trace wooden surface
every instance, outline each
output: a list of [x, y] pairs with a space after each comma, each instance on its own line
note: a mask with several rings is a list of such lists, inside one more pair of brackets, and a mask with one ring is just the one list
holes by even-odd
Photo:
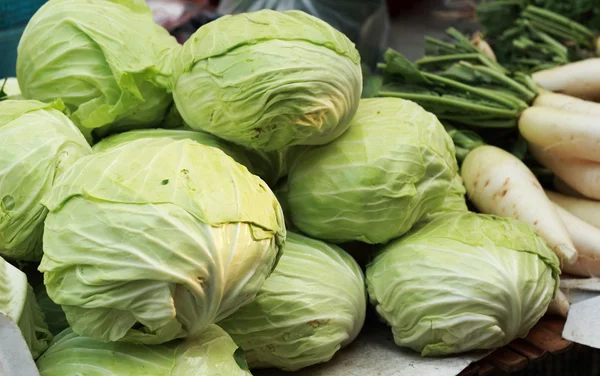
[[499, 371], [506, 373], [514, 373], [520, 371], [526, 367], [532, 362], [537, 362], [549, 357], [562, 353], [570, 349], [573, 345], [573, 343], [562, 338], [562, 333], [565, 323], [563, 318], [555, 316], [547, 316], [542, 318], [524, 339], [517, 339], [506, 346], [496, 350], [488, 356], [480, 361], [473, 364], [463, 371], [459, 376], [487, 376]]

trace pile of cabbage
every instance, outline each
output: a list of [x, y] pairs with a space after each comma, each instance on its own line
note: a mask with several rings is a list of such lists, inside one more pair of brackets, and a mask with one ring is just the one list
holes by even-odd
[[338, 351], [355, 340], [363, 328], [369, 303], [393, 332], [396, 343], [431, 356], [498, 347], [526, 334], [545, 312], [558, 287], [558, 260], [541, 238], [522, 222], [468, 212], [452, 141], [437, 118], [413, 102], [393, 98], [361, 99], [362, 77], [359, 53], [346, 37], [322, 21], [301, 12], [260, 11], [221, 18], [200, 28], [182, 47], [155, 23], [143, 0], [49, 0], [28, 23], [19, 46], [17, 91], [14, 79], [0, 106], [0, 309], [19, 325], [42, 376], [87, 374], [143, 375], [249, 375], [252, 369], [271, 368], [293, 371], [331, 360]]

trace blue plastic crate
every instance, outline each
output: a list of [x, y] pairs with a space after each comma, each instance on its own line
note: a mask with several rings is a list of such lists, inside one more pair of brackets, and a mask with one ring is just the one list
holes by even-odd
[[46, 0], [0, 0], [0, 31], [11, 29], [25, 25], [40, 7], [48, 1]]
[[16, 71], [17, 49], [20, 39], [25, 27], [21, 27], [0, 31], [0, 77], [13, 77], [16, 75]]

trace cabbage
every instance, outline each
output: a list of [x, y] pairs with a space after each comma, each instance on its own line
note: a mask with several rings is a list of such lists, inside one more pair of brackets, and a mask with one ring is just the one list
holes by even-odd
[[149, 129], [130, 131], [109, 137], [94, 145], [93, 150], [97, 152], [141, 138], [150, 138], [167, 137], [175, 139], [190, 139], [202, 144], [218, 148], [230, 156], [237, 162], [247, 167], [253, 173], [257, 175], [270, 185], [275, 185], [278, 180], [287, 174], [287, 166], [285, 162], [285, 153], [281, 152], [263, 152], [247, 149], [242, 147], [218, 138], [208, 133], [178, 129], [166, 130], [168, 129]]
[[175, 140], [167, 138], [144, 138], [111, 148], [80, 160], [59, 180], [44, 202], [50, 211], [45, 223], [44, 254], [39, 270], [43, 272], [48, 294], [52, 300], [61, 305], [71, 326], [76, 333], [104, 341], [124, 341], [155, 344], [197, 334], [216, 321], [225, 318], [254, 297], [273, 268], [285, 239], [285, 230], [280, 205], [265, 183], [218, 149], [187, 140]]
[[371, 244], [384, 243], [405, 233], [423, 216], [439, 209], [458, 172], [452, 141], [436, 117], [412, 102], [396, 98], [361, 99], [358, 111], [352, 122], [350, 129], [339, 138], [327, 145], [306, 149], [294, 159], [288, 178], [288, 204], [292, 220], [296, 227], [310, 236], [338, 243], [356, 240]]
[[0, 311], [5, 314], [17, 323], [28, 346], [34, 359], [40, 356], [47, 349], [49, 342], [53, 339], [44, 320], [44, 316], [37, 303], [35, 297], [32, 287], [28, 283], [27, 278], [25, 274], [0, 257]]
[[350, 40], [323, 21], [300, 11], [279, 12], [268, 10], [222, 17], [200, 28], [184, 45], [174, 63], [172, 87], [175, 103], [185, 122], [194, 129], [205, 131], [250, 148], [264, 150], [279, 150], [295, 144], [325, 144], [336, 138], [346, 130], [356, 110], [361, 93], [362, 79], [359, 54]]
[[73, 164], [77, 159], [91, 153], [91, 149], [79, 131], [67, 117], [59, 110], [63, 108], [60, 103], [46, 104], [36, 101], [6, 100], [0, 103], [0, 256], [12, 259], [27, 260], [39, 260], [43, 254], [41, 244], [43, 229], [43, 224], [47, 211], [41, 203], [42, 197], [50, 190], [55, 179]]
[[87, 337], [79, 336], [69, 329], [57, 336], [48, 351], [36, 362], [41, 376], [61, 376], [74, 375], [97, 376], [204, 376], [247, 376], [251, 375], [236, 345], [222, 329], [215, 325], [212, 325], [197, 337], [183, 341], [175, 341], [168, 344], [151, 346], [122, 343], [102, 343]]
[[51, 300], [48, 295], [44, 285], [41, 284], [34, 287], [34, 291], [37, 303], [44, 314], [45, 320], [49, 330], [53, 335], [57, 335], [69, 327], [69, 325], [65, 315], [60, 306]]
[[72, 119], [89, 139], [93, 130], [95, 135], [101, 137], [107, 133], [160, 124], [173, 100], [166, 88], [170, 79], [172, 55], [181, 47], [164, 29], [153, 22], [151, 10], [141, 1], [105, 0], [53, 0], [48, 2], [35, 14], [26, 27], [18, 48], [17, 75], [24, 97], [44, 101], [62, 99], [70, 111]]
[[219, 324], [245, 352], [250, 368], [266, 368], [275, 367], [291, 371], [330, 360], [337, 351], [354, 340], [363, 326], [366, 308], [366, 294], [362, 271], [354, 259], [340, 248], [296, 234], [288, 233], [287, 241], [280, 261], [272, 274], [266, 281], [254, 301], [239, 310]]
[[428, 215], [423, 218], [429, 220], [434, 215], [442, 214], [450, 212], [467, 212], [468, 210], [466, 199], [466, 189], [463, 182], [462, 177], [458, 173], [452, 181], [448, 191], [446, 193], [445, 198], [442, 205], [434, 211]]
[[5, 79], [0, 78], [0, 100], [7, 99], [21, 99], [21, 93], [19, 85], [17, 79], [13, 77], [10, 77]]
[[472, 213], [451, 213], [438, 216], [430, 222], [417, 227], [404, 237], [388, 244], [367, 268], [366, 276], [369, 295], [379, 315], [391, 326], [396, 344], [418, 351], [424, 356], [437, 356], [479, 349], [490, 349], [503, 346], [520, 337], [524, 337], [544, 314], [558, 287], [560, 270], [558, 259], [541, 238], [526, 224], [512, 219]]

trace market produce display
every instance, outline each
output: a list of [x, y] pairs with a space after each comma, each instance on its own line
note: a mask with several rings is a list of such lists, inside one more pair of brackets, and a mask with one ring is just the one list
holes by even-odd
[[[18, 49], [17, 77], [0, 81], [0, 310], [18, 324], [42, 376], [101, 375], [250, 375], [253, 369], [274, 368], [292, 372], [332, 360], [359, 336], [370, 311], [388, 326], [395, 343], [429, 358], [501, 347], [525, 336], [545, 314], [567, 315], [571, 305], [560, 287], [560, 273], [586, 277], [600, 276], [600, 134], [596, 128], [600, 104], [588, 100], [600, 92], [593, 81], [579, 92], [580, 76], [561, 73], [585, 64], [589, 76], [598, 66], [595, 49], [600, 31], [578, 8], [553, 8], [542, 0], [485, 2], [479, 10], [483, 31], [471, 37], [451, 28], [444, 40], [427, 37], [424, 57], [413, 62], [390, 48], [375, 72], [363, 71], [358, 50], [345, 35], [319, 19], [299, 11], [260, 11], [220, 17], [197, 30], [182, 46], [154, 21], [143, 0], [49, 0], [29, 22]], [[499, 21], [488, 16], [494, 12], [505, 16]]]

